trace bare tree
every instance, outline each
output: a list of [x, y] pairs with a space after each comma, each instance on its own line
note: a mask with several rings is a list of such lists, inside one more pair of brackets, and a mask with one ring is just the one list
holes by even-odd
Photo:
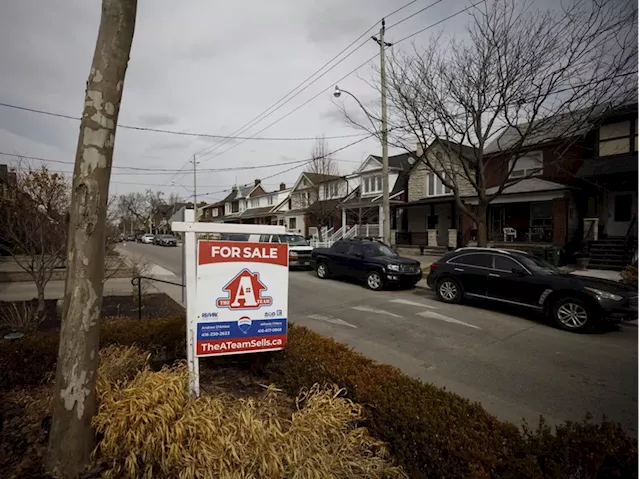
[[329, 225], [331, 218], [336, 214], [339, 198], [330, 193], [335, 192], [334, 188], [342, 189], [339, 178], [339, 170], [336, 160], [331, 156], [325, 137], [318, 137], [311, 153], [311, 160], [308, 164], [305, 172], [311, 181], [301, 193], [294, 195], [294, 208], [304, 208], [317, 227], [319, 239], [322, 242], [322, 228]]
[[161, 212], [167, 204], [163, 197], [164, 193], [160, 191], [156, 191], [149, 189], [142, 193], [137, 192], [121, 195], [118, 199], [118, 209], [126, 220], [131, 229], [143, 229], [150, 233], [154, 233], [154, 228], [157, 224], [158, 218]]
[[51, 405], [53, 417], [48, 447], [47, 468], [54, 475], [65, 478], [76, 478], [90, 462], [90, 456], [95, 444], [95, 437], [91, 425], [91, 420], [96, 411], [95, 383], [99, 357], [98, 353], [104, 269], [106, 212], [107, 208], [109, 184], [116, 130], [126, 72], [134, 33], [137, 0], [103, 0], [100, 26], [92, 64], [88, 79], [75, 163], [69, 223], [68, 260], [64, 307], [56, 372], [55, 390]]
[[[559, 5], [545, 11], [534, 10], [532, 5], [514, 0], [491, 0], [472, 11], [465, 38], [444, 42], [442, 36], [434, 36], [423, 50], [405, 54], [397, 53], [390, 58], [387, 75], [390, 110], [390, 144], [415, 152], [417, 142], [424, 153], [419, 158], [453, 194], [460, 210], [474, 221], [478, 230], [478, 244], [484, 246], [488, 242], [487, 225], [488, 207], [507, 187], [530, 177], [535, 171], [517, 178], [510, 177], [516, 162], [537, 144], [559, 142], [555, 157], [560, 159], [570, 144], [592, 127], [594, 121], [609, 109], [637, 97], [637, 7], [629, 0], [574, 1], [568, 6]], [[477, 197], [478, 206], [469, 206], [461, 198], [470, 195]], [[441, 147], [440, 155], [430, 154], [428, 149], [436, 141]], [[502, 170], [498, 181], [489, 191], [490, 179], [495, 179], [497, 170]]]
[[31, 276], [36, 287], [38, 300], [37, 315], [42, 318], [45, 308], [45, 288], [55, 270], [64, 260], [67, 242], [67, 227], [66, 217], [69, 206], [69, 186], [63, 175], [50, 172], [45, 165], [36, 170], [22, 164], [14, 174], [11, 194], [4, 200], [0, 198], [3, 210], [0, 214], [0, 248], [10, 254], [18, 265]]

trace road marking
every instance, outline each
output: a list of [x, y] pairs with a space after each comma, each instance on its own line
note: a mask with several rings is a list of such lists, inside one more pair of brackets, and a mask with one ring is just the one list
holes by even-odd
[[455, 319], [435, 312], [429, 311], [422, 311], [424, 312], [417, 313], [417, 315], [428, 318], [432, 319], [436, 319], [450, 323], [457, 324], [476, 329], [482, 329], [477, 326]]
[[354, 306], [356, 307], [352, 307], [352, 309], [364, 312], [368, 312], [378, 314], [386, 315], [398, 318], [402, 318], [402, 316], [384, 310], [373, 308], [366, 306]]
[[354, 325], [340, 319], [329, 316], [316, 315], [314, 314], [315, 315], [311, 315], [307, 316], [311, 319], [312, 319], [329, 322], [335, 324], [347, 326], [354, 328], [358, 327]]
[[399, 298], [397, 299], [390, 300], [390, 302], [407, 305], [420, 307], [425, 308], [433, 309], [437, 309], [436, 307], [419, 302], [406, 299]]

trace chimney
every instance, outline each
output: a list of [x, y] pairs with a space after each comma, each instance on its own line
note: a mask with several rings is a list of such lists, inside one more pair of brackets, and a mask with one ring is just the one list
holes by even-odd
[[423, 155], [424, 153], [424, 150], [421, 142], [418, 142], [416, 148], [416, 155], [419, 160]]
[[280, 191], [282, 191], [286, 189], [286, 184], [284, 183], [280, 183], [279, 188]]
[[258, 186], [261, 182], [261, 180], [259, 179], [255, 179], [254, 182], [254, 186]]

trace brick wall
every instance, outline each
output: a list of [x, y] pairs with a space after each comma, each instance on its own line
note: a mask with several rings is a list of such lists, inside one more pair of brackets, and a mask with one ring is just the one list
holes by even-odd
[[556, 245], [566, 245], [568, 238], [568, 199], [564, 198], [555, 198], [552, 203], [552, 217], [553, 239], [553, 243]]

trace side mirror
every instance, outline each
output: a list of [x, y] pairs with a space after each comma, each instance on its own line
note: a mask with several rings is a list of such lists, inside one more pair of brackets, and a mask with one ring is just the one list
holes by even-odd
[[525, 276], [526, 274], [526, 273], [523, 269], [518, 267], [514, 267], [513, 269], [512, 267], [512, 273], [518, 276]]

